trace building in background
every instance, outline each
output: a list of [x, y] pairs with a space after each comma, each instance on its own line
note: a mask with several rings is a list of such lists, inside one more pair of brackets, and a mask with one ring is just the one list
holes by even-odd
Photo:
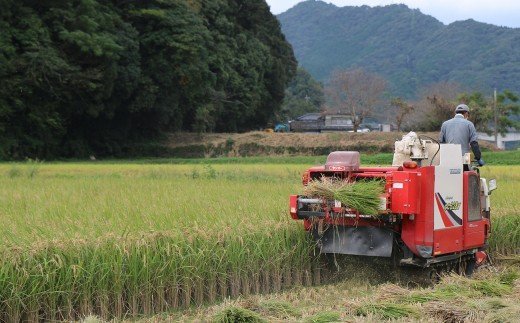
[[[316, 113], [308, 113], [289, 122], [290, 132], [339, 132], [343, 131], [352, 132], [354, 128], [350, 115], [338, 113], [334, 114]], [[381, 130], [382, 125], [373, 121], [359, 126], [358, 132], [382, 131]]]
[[[520, 149], [520, 132], [509, 132], [503, 136], [499, 133], [498, 137], [497, 148], [505, 150], [511, 150]], [[484, 141], [495, 143], [494, 135], [489, 135], [480, 131], [478, 134], [478, 139]]]

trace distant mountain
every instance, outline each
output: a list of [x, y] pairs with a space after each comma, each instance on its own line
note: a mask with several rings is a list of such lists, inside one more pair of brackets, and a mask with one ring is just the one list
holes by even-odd
[[301, 3], [278, 16], [287, 39], [293, 46], [297, 58], [302, 66], [319, 80], [326, 81], [333, 70], [339, 68], [361, 67], [380, 74], [387, 78], [390, 82], [393, 94], [411, 97], [420, 89], [429, 84], [441, 81], [455, 81], [467, 86], [471, 89], [489, 91], [496, 86], [499, 90], [508, 88], [516, 92], [520, 91], [520, 28], [506, 28], [468, 20], [445, 25], [434, 18], [404, 5], [393, 5], [382, 7], [339, 7], [319, 1], [310, 0]]

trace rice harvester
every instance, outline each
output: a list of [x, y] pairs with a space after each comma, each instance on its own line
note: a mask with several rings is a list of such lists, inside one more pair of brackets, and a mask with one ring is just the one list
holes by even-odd
[[296, 220], [303, 220], [304, 228], [313, 235], [321, 252], [327, 254], [342, 254], [362, 256], [387, 257], [393, 259], [395, 265], [407, 267], [455, 269], [470, 274], [476, 266], [483, 264], [487, 258], [486, 249], [490, 231], [490, 193], [497, 188], [495, 179], [488, 181], [480, 176], [479, 169], [471, 165], [470, 154], [462, 155], [460, 144], [440, 144], [431, 138], [426, 139], [412, 132], [396, 142], [392, 167], [360, 167], [360, 153], [350, 151], [330, 152], [325, 165], [310, 168], [304, 172], [302, 179], [304, 185], [324, 177], [355, 184], [358, 181], [381, 181], [385, 191], [380, 197], [381, 203], [377, 214], [363, 214], [336, 200], [328, 200], [311, 196], [290, 195], [290, 216]]

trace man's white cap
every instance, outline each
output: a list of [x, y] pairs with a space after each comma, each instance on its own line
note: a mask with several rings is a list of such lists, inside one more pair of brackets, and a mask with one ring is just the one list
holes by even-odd
[[457, 106], [455, 112], [458, 113], [469, 112], [469, 108], [468, 106], [464, 104], [461, 104]]

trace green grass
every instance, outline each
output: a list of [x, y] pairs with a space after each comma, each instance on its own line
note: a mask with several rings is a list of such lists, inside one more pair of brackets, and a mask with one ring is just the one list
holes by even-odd
[[483, 152], [483, 157], [486, 162], [490, 165], [520, 165], [520, 150], [515, 150], [511, 151], [491, 152]]
[[[228, 157], [206, 158], [147, 158], [125, 159], [110, 159], [93, 162], [87, 162], [82, 160], [49, 161], [44, 164], [57, 164], [61, 165], [65, 162], [68, 164], [80, 164], [89, 165], [99, 163], [105, 165], [109, 164], [118, 165], [138, 164], [139, 165], [159, 165], [163, 164], [184, 165], [219, 165], [238, 164], [242, 165], [247, 164], [281, 164], [304, 165], [323, 165], [328, 156], [324, 155], [322, 156], [271, 156], [249, 157]], [[520, 149], [513, 151], [502, 151], [498, 152], [486, 151], [483, 152], [483, 158], [488, 165], [520, 165]], [[389, 165], [392, 163], [393, 153], [380, 153], [374, 154], [362, 153], [360, 162], [364, 165]], [[0, 163], [0, 165], [18, 165], [18, 163]]]

